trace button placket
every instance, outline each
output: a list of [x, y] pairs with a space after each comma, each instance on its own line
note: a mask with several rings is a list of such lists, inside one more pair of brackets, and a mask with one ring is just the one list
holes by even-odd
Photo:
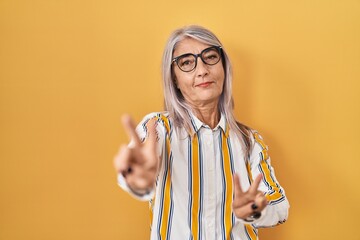
[[216, 191], [215, 166], [215, 160], [214, 137], [213, 132], [210, 128], [205, 128], [203, 134], [204, 138], [203, 146], [204, 146], [203, 150], [205, 163], [206, 174], [205, 184], [206, 182], [206, 191], [205, 195], [206, 201], [205, 226], [204, 224], [206, 235], [206, 239], [214, 239], [216, 234], [215, 230], [216, 210]]

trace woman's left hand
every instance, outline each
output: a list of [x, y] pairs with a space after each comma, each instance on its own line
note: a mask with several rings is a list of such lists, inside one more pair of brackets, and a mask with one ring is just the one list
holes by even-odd
[[263, 192], [259, 191], [258, 188], [262, 178], [261, 174], [257, 176], [257, 178], [253, 182], [248, 190], [244, 192], [241, 187], [239, 178], [237, 174], [234, 174], [233, 180], [234, 182], [234, 197], [232, 207], [233, 207], [233, 211], [236, 217], [245, 220], [252, 216], [256, 218], [260, 217], [262, 210], [266, 207], [268, 203], [266, 198]]

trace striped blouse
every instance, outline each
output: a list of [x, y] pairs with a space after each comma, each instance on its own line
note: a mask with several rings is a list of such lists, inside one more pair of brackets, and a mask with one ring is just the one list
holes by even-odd
[[[253, 145], [249, 158], [245, 156], [241, 142], [229, 127], [223, 114], [219, 123], [213, 130], [204, 124], [192, 114], [191, 116], [192, 124], [195, 131], [191, 137], [184, 128], [176, 131], [166, 111], [161, 113], [152, 113], [146, 116], [137, 128], [140, 139], [145, 140], [147, 131], [146, 123], [153, 118], [157, 118], [158, 152], [162, 159], [159, 173], [154, 191], [147, 196], [140, 197], [144, 200], [149, 200], [151, 233], [151, 240], [159, 239], [190, 240], [218, 240], [222, 239], [243, 240], [253, 240], [258, 239], [258, 228], [273, 226], [285, 222], [287, 218], [289, 205], [283, 189], [275, 177], [274, 170], [270, 164], [267, 147], [258, 133], [253, 131]], [[269, 203], [263, 212], [261, 218], [249, 224], [240, 219], [236, 218], [232, 210], [233, 188], [233, 182], [232, 178], [234, 173], [238, 173], [243, 191], [247, 189], [258, 174], [263, 174], [263, 178], [258, 189], [264, 192]], [[121, 175], [119, 175], [119, 183], [122, 188], [131, 193]]]

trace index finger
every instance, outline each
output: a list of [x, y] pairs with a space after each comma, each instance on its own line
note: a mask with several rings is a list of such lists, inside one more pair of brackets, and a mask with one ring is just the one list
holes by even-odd
[[135, 125], [132, 119], [128, 114], [122, 116], [122, 122], [125, 129], [127, 133], [127, 134], [132, 141], [134, 141], [135, 145], [140, 145], [141, 143], [141, 142], [137, 133], [135, 129]]

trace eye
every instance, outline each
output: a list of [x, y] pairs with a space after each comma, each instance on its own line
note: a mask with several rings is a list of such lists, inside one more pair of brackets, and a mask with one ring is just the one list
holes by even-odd
[[220, 56], [219, 52], [215, 49], [210, 49], [208, 50], [203, 53], [203, 57], [204, 61], [205, 61], [210, 64], [215, 63], [219, 60]]
[[219, 58], [218, 57], [218, 55], [216, 54], [212, 54], [214, 55], [208, 55], [204, 58], [211, 60]]
[[184, 67], [193, 65], [195, 61], [194, 57], [191, 55], [186, 55], [188, 56], [184, 56], [178, 59], [178, 63], [180, 67]]

